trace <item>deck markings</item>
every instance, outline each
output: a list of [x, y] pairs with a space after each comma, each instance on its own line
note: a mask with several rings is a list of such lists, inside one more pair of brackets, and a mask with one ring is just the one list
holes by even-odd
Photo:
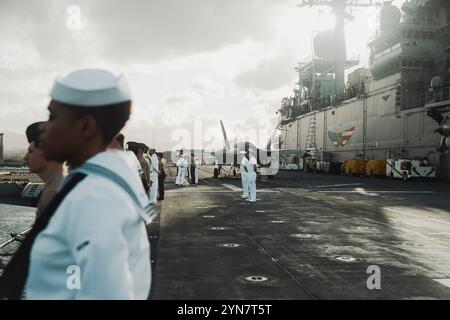
[[230, 184], [223, 183], [222, 186], [223, 186], [233, 191], [238, 192], [242, 191], [242, 188], [240, 188]]
[[331, 196], [329, 197], [334, 198], [340, 200], [344, 200], [345, 202], [346, 198], [337, 196]]
[[400, 210], [396, 208], [385, 207], [384, 209], [389, 211], [398, 213], [403, 214], [409, 216], [411, 216], [415, 217], [415, 215], [411, 213], [401, 210]]
[[[242, 188], [240, 188], [231, 184], [222, 183], [221, 185], [230, 190], [234, 192], [241, 192], [243, 191]], [[277, 190], [259, 189], [257, 189], [257, 193], [261, 192], [262, 193], [279, 193], [279, 191]]]
[[445, 286], [450, 288], [450, 279], [432, 279], [435, 281]]
[[348, 184], [335, 184], [329, 185], [313, 186], [309, 186], [312, 187], [316, 188], [329, 187], [333, 187], [348, 186], [352, 186], [363, 185], [363, 183], [350, 183]]
[[[403, 194], [433, 194], [437, 192], [433, 191], [410, 191], [404, 190], [400, 191], [396, 190], [382, 190], [380, 191], [367, 191], [365, 192], [376, 193], [389, 193], [396, 194], [394, 193]], [[323, 193], [357, 193], [361, 194], [362, 192], [364, 195], [364, 192], [360, 190], [326, 190], [322, 191], [318, 191], [316, 192]]]

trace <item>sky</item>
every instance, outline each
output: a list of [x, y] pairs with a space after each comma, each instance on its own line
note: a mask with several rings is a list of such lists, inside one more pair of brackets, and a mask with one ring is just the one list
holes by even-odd
[[[160, 150], [173, 150], [181, 148], [220, 148], [224, 145], [219, 123], [223, 119], [229, 139], [248, 137], [257, 145], [265, 145], [277, 122], [276, 112], [279, 108], [282, 98], [292, 94], [298, 76], [294, 69], [299, 61], [305, 61], [311, 57], [311, 32], [333, 28], [333, 17], [328, 7], [298, 8], [296, 0], [95, 0], [90, 1], [44, 0], [36, 1], [14, 0], [0, 0], [0, 132], [5, 132], [5, 149], [26, 148], [25, 138], [8, 142], [8, 132], [22, 134], [30, 123], [46, 119], [48, 115], [46, 108], [50, 99], [48, 94], [55, 78], [82, 68], [104, 68], [118, 75], [123, 73], [129, 84], [133, 97], [133, 112], [124, 132], [127, 140], [141, 141]], [[367, 40], [375, 33], [377, 8], [352, 10], [355, 19], [346, 26], [348, 57], [360, 56], [362, 66], [368, 64]], [[393, 4], [400, 5], [404, 0], [397, 0]]]

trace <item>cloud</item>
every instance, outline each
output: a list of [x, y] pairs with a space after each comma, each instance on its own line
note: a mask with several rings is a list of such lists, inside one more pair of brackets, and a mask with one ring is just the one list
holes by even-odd
[[[171, 148], [175, 144], [171, 139], [173, 132], [193, 132], [197, 122], [201, 122], [209, 144], [221, 147], [222, 141], [219, 120], [223, 120], [232, 136], [241, 129], [270, 131], [276, 121], [275, 113], [283, 96], [291, 94], [297, 76], [293, 68], [309, 51], [309, 33], [324, 22], [319, 19], [314, 10], [295, 8], [297, 0], [132, 0], [128, 1], [112, 0], [83, 1], [79, 0], [0, 0], [0, 98], [0, 129], [23, 133], [28, 123], [47, 118], [48, 93], [55, 77], [83, 67], [105, 68], [116, 73], [123, 73], [128, 81], [133, 95], [133, 114], [126, 130], [133, 139], [146, 141], [153, 140], [153, 127], [158, 134], [155, 140], [160, 149]], [[80, 6], [79, 28], [72, 28], [73, 11], [68, 10], [71, 5]]]
[[[125, 63], [141, 61], [156, 61], [203, 52], [215, 51], [225, 46], [247, 40], [262, 41], [270, 37], [277, 17], [273, 12], [276, 7], [291, 0], [274, 1], [248, 0], [191, 0], [187, 1], [171, 0], [150, 1], [146, 0], [123, 1], [119, 0], [73, 1], [64, 0], [60, 1], [52, 0], [33, 1], [17, 0], [2, 0], [0, 7], [0, 25], [2, 29], [12, 32], [2, 32], [2, 37], [17, 37], [22, 45], [29, 43], [40, 53], [42, 59], [55, 62], [64, 57], [65, 62], [89, 63], [99, 57], [114, 63]], [[74, 5], [79, 7], [79, 20], [82, 27], [72, 30], [69, 25], [74, 13], [67, 8]]]
[[274, 58], [261, 61], [254, 69], [247, 70], [235, 78], [236, 83], [244, 88], [264, 90], [273, 90], [288, 84], [292, 84], [295, 74], [293, 71], [296, 61], [295, 57], [288, 54], [283, 54]]
[[277, 6], [279, 2], [255, 0], [195, 0], [183, 1], [175, 0], [153, 1], [135, 1], [103, 0], [89, 3], [86, 8], [89, 24], [97, 35], [114, 34], [113, 38], [106, 36], [101, 37], [102, 54], [107, 55], [114, 59], [137, 60], [157, 60], [198, 53], [215, 51], [225, 46], [248, 39], [259, 41], [267, 39], [272, 34], [272, 27], [277, 18], [273, 13], [273, 8]]

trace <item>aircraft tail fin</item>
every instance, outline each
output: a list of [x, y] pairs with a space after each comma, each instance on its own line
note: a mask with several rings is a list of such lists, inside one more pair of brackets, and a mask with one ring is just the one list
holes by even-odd
[[[266, 146], [267, 150], [270, 150], [274, 141], [276, 135], [280, 127], [281, 123], [282, 122], [278, 122], [271, 136], [268, 141]], [[279, 148], [279, 146], [275, 146], [273, 147]]]
[[228, 140], [225, 129], [224, 125], [222, 120], [220, 120], [221, 127], [224, 139], [225, 145], [225, 146], [227, 149], [231, 149], [231, 147]]

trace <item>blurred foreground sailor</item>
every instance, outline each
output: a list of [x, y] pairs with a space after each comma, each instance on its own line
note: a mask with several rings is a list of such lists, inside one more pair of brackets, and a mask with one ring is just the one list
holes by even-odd
[[240, 165], [240, 169], [242, 186], [243, 192], [241, 196], [242, 199], [248, 199], [249, 195], [248, 188], [248, 171], [247, 166], [248, 160], [246, 156], [246, 152], [244, 151], [240, 151], [240, 154], [242, 157]]
[[249, 198], [246, 200], [253, 203], [256, 202], [256, 184], [257, 172], [256, 174], [257, 168], [257, 161], [255, 157], [256, 153], [253, 149], [250, 149], [246, 154], [246, 156], [248, 160], [246, 164], [246, 166], [248, 174], [248, 182]]
[[145, 224], [150, 222], [155, 212], [149, 202], [131, 157], [121, 150], [107, 150], [108, 146], [129, 119], [131, 107], [131, 98], [124, 79], [103, 70], [79, 70], [56, 82], [51, 92], [52, 99], [49, 105], [50, 118], [42, 127], [41, 142], [45, 157], [57, 161], [67, 161], [71, 169], [69, 176], [65, 178], [57, 195], [42, 214], [6, 269], [0, 281], [0, 298], [20, 298], [24, 288], [26, 299], [146, 299], [149, 295], [151, 280], [150, 249]]
[[39, 139], [41, 132], [40, 126], [45, 122], [37, 122], [28, 126], [26, 130], [26, 134], [29, 145], [27, 152], [24, 158], [32, 173], [36, 173], [44, 181], [45, 185], [40, 194], [37, 206], [36, 219], [38, 219], [41, 214], [55, 196], [63, 177], [63, 165], [61, 162], [49, 160], [45, 157], [43, 151], [40, 146]]

